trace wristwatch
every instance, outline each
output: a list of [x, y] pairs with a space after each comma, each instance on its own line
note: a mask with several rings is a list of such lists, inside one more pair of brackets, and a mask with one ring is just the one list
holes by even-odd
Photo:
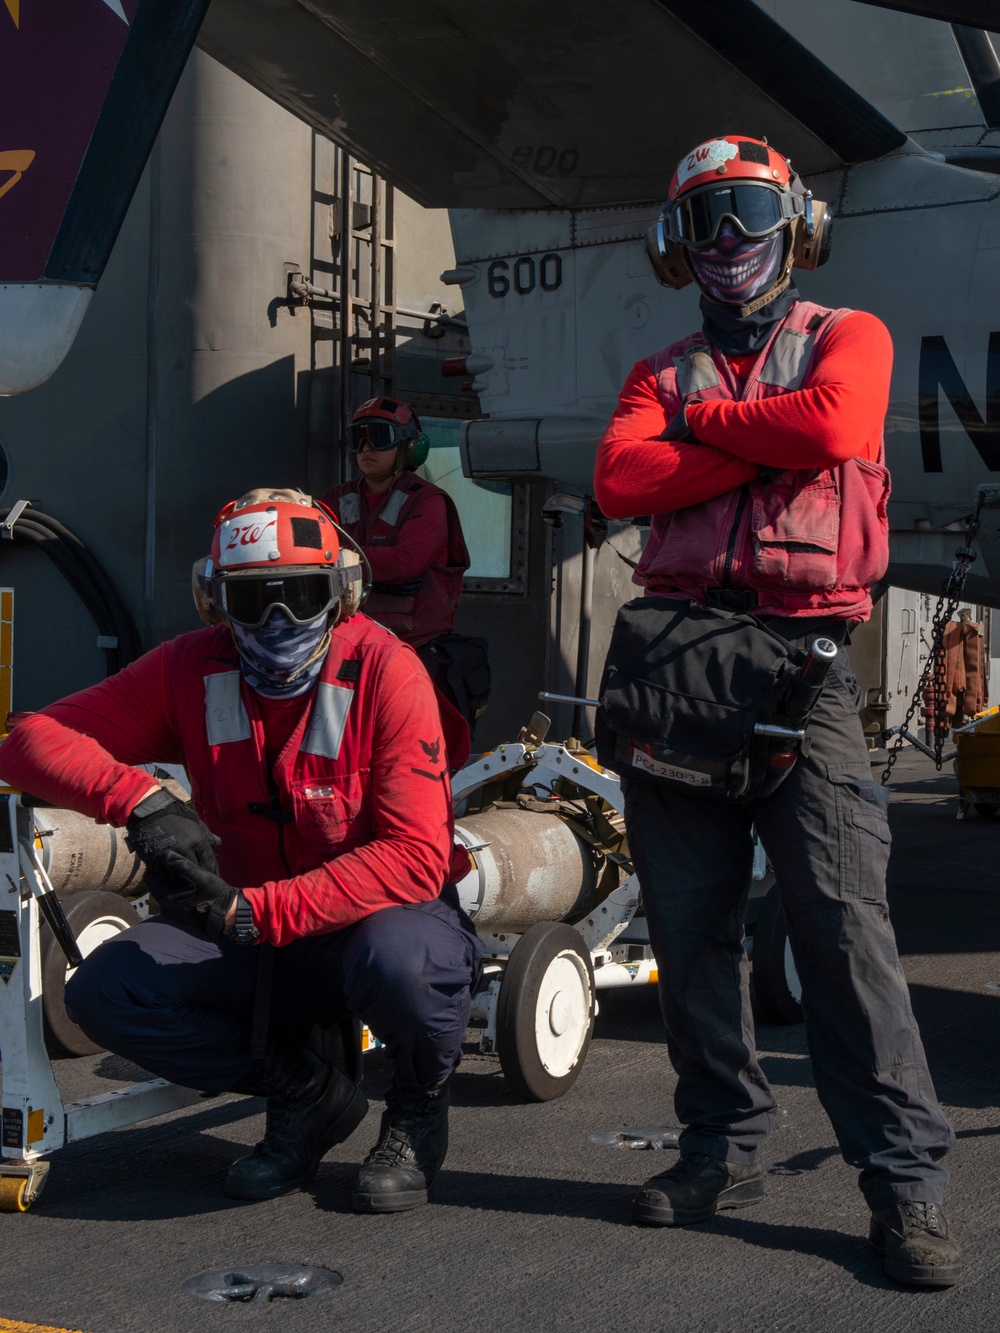
[[241, 892], [237, 895], [235, 921], [233, 926], [228, 933], [228, 937], [239, 943], [251, 944], [260, 939], [261, 933], [254, 922], [252, 909], [250, 903]]

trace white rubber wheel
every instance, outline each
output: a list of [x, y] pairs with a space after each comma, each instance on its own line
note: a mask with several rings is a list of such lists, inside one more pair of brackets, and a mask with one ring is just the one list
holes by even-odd
[[[66, 984], [75, 970], [69, 966], [63, 953], [47, 925], [43, 925], [41, 936], [41, 961], [45, 1042], [50, 1055], [79, 1057], [99, 1053], [103, 1048], [92, 1041], [69, 1017], [65, 1008], [64, 992]], [[128, 902], [116, 894], [97, 891], [77, 893], [60, 901], [81, 954], [86, 957], [107, 940], [138, 923], [139, 917]]]
[[570, 925], [541, 921], [527, 930], [513, 949], [502, 978], [497, 1007], [497, 1050], [507, 1082], [526, 1101], [548, 1101], [562, 1096], [578, 1078], [591, 1040], [596, 1012], [593, 964], [580, 936]]
[[752, 965], [752, 982], [761, 1016], [768, 1022], [788, 1025], [802, 1022], [802, 987], [790, 942], [778, 888], [775, 882], [762, 901], [753, 934]]

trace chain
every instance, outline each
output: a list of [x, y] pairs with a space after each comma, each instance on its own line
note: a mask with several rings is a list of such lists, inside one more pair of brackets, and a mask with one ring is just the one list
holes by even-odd
[[887, 784], [915, 712], [922, 701], [929, 704], [933, 722], [933, 746], [935, 767], [939, 772], [942, 767], [942, 756], [948, 729], [946, 718], [945, 662], [943, 642], [945, 628], [951, 621], [963, 597], [965, 583], [976, 554], [971, 545], [979, 526], [980, 513], [984, 498], [981, 494], [966, 531], [966, 544], [956, 550], [951, 572], [944, 584], [932, 618], [931, 649], [901, 726], [897, 733], [881, 778], [882, 786]]

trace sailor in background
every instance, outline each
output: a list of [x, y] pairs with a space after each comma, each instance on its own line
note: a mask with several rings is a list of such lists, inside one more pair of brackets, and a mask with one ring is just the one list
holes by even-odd
[[347, 443], [361, 476], [329, 489], [322, 498], [334, 511], [342, 527], [363, 552], [371, 569], [372, 585], [365, 612], [414, 648], [435, 684], [466, 719], [472, 733], [489, 700], [490, 676], [485, 641], [454, 633], [464, 574], [471, 564], [456, 506], [447, 492], [415, 474], [427, 459], [430, 445], [412, 408], [394, 399], [380, 396], [361, 405], [353, 416]]

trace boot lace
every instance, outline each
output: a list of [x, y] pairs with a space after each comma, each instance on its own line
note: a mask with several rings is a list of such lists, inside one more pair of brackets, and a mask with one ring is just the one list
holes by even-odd
[[947, 1234], [937, 1203], [905, 1200], [900, 1202], [899, 1209], [904, 1234], [911, 1232], [924, 1232], [944, 1239]]

